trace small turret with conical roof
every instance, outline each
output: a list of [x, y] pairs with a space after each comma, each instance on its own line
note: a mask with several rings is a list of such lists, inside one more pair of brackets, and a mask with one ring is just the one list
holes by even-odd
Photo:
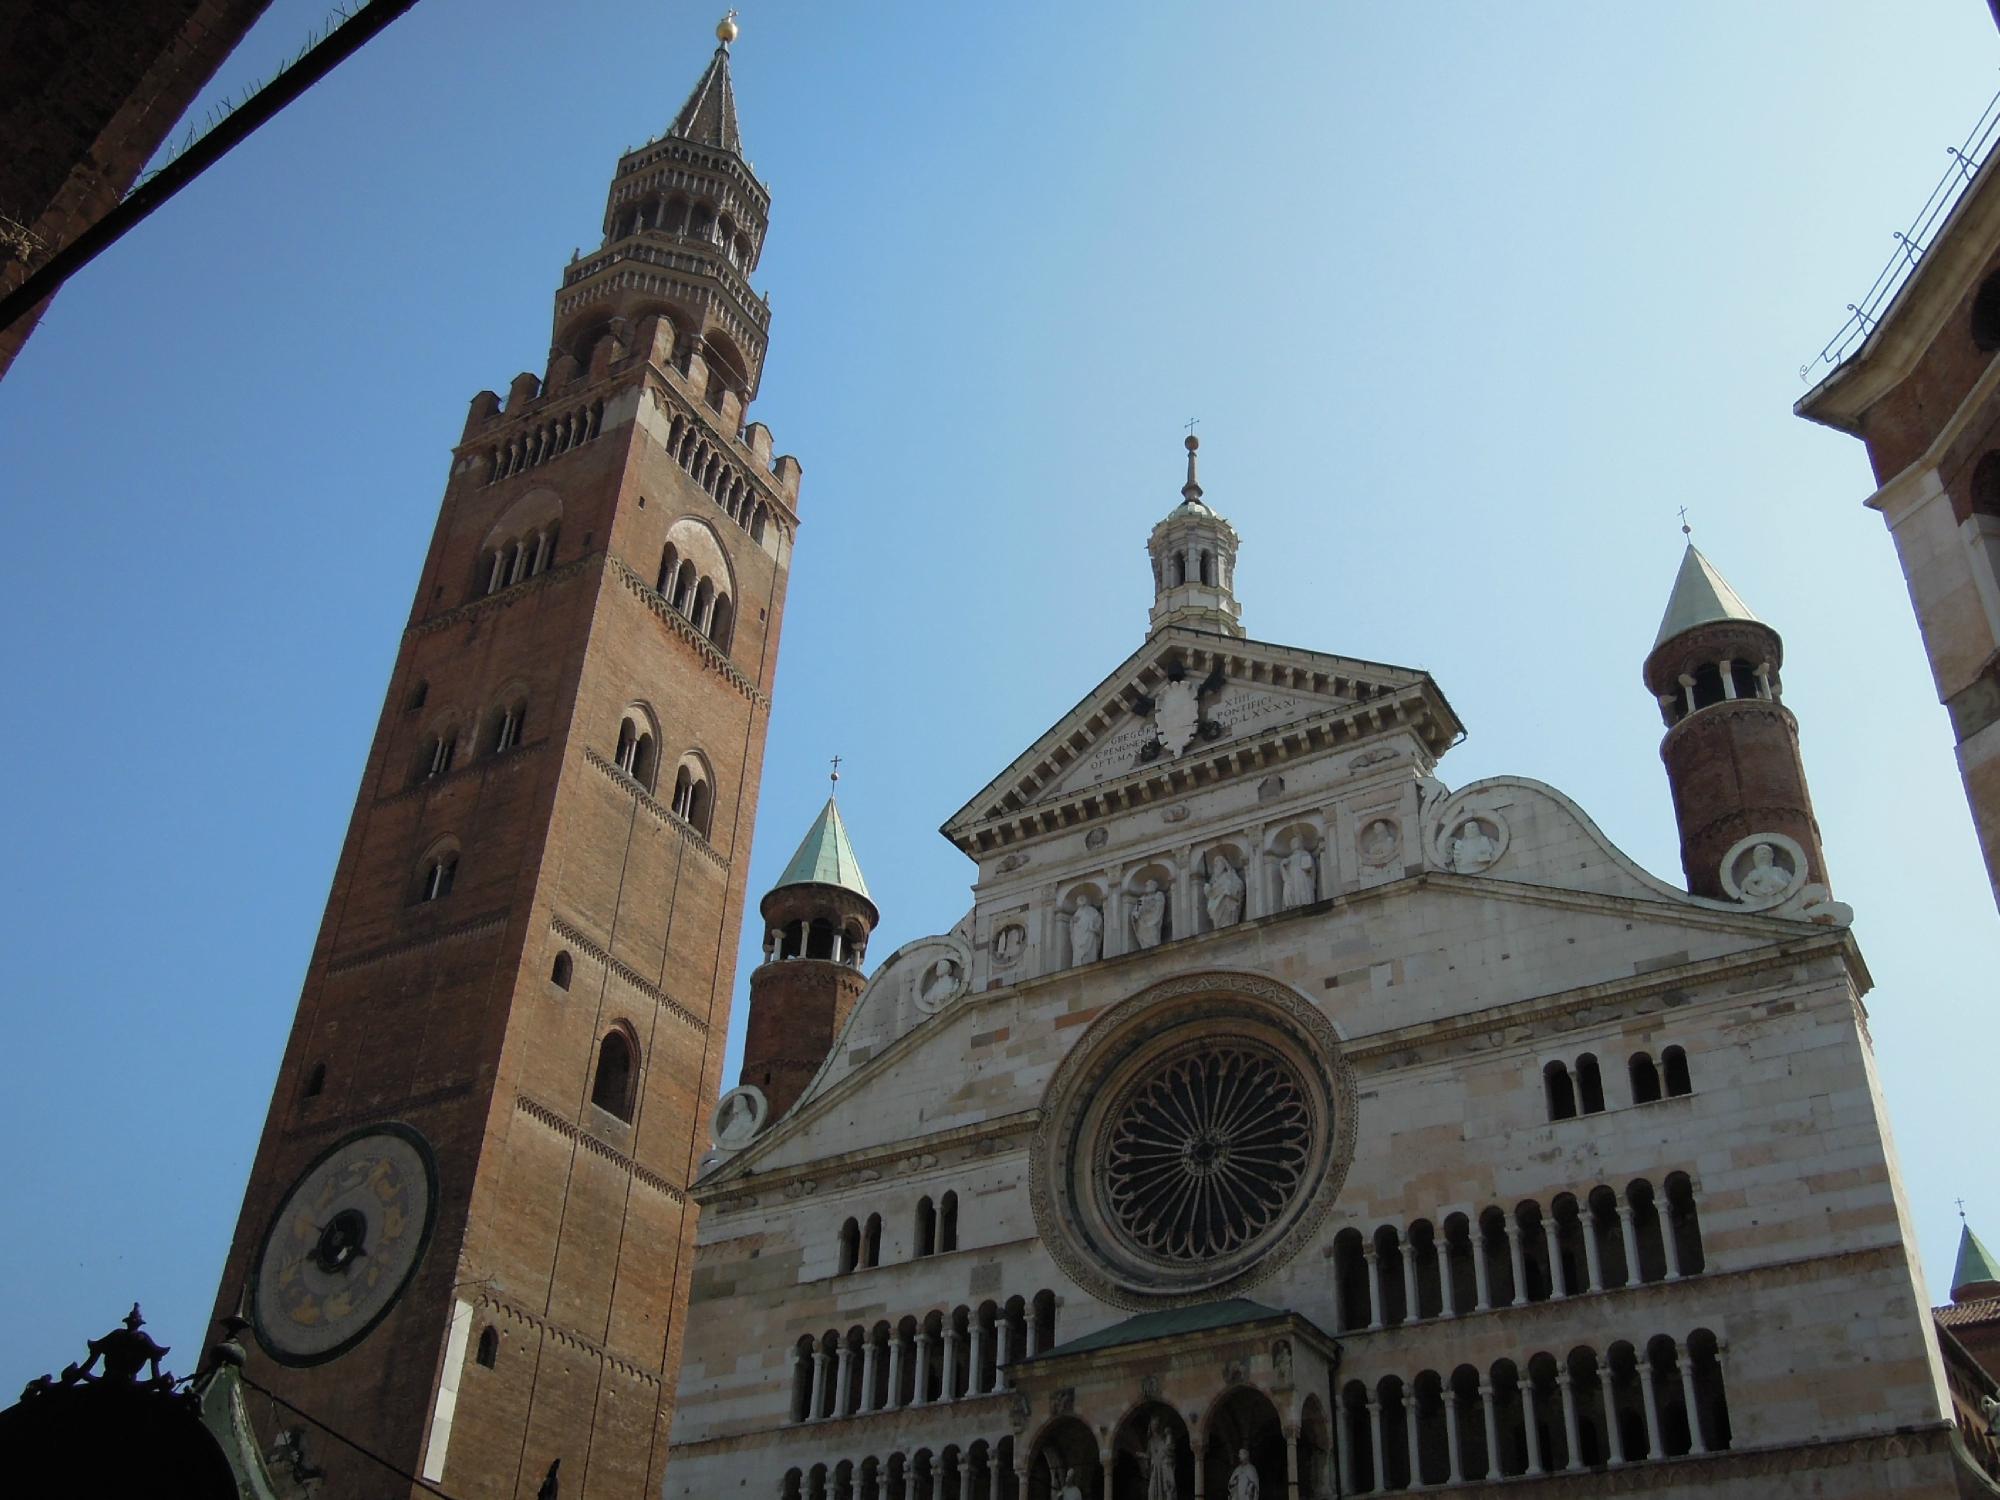
[[1960, 1239], [1949, 1293], [1953, 1304], [1960, 1305], [1970, 1302], [2000, 1297], [2000, 1263], [1967, 1224], [1962, 1222]]
[[868, 940], [879, 919], [834, 795], [830, 795], [778, 880], [760, 903], [765, 924], [764, 961], [750, 977], [749, 1012], [741, 1083], [760, 1088], [769, 1103], [768, 1119], [775, 1120], [791, 1107], [821, 1065], [864, 988], [863, 962]]
[[[1796, 886], [1794, 863], [1803, 858], [1805, 881], [1826, 882], [1824, 859], [1799, 749], [1798, 724], [1781, 700], [1782, 637], [1756, 616], [1690, 539], [1643, 673], [1656, 698], [1668, 729], [1660, 747], [1675, 805], [1688, 888], [1695, 894], [1719, 898], [1766, 895], [1782, 875]], [[1787, 868], [1765, 875], [1764, 867], [1779, 864]]]

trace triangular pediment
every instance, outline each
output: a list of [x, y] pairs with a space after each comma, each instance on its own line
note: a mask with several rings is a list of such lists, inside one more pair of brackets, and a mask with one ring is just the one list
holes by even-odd
[[1422, 671], [1182, 628], [1168, 628], [1153, 635], [944, 825], [943, 833], [969, 854], [1085, 821], [1147, 797], [1151, 783], [1175, 789], [1227, 780], [1304, 750], [1350, 746], [1399, 728], [1418, 737], [1434, 759], [1458, 737], [1462, 727], [1433, 681]]

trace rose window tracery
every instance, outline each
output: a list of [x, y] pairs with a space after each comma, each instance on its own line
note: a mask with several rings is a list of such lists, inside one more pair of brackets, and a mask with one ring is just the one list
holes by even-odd
[[1124, 1098], [1107, 1134], [1103, 1178], [1106, 1203], [1119, 1230], [1141, 1250], [1172, 1261], [1202, 1261], [1242, 1249], [1266, 1232], [1298, 1194], [1312, 1150], [1311, 1111], [1295, 1070], [1272, 1053], [1236, 1046], [1207, 1048], [1172, 1060], [1141, 1078]]
[[1141, 1307], [1204, 1301], [1248, 1287], [1273, 1272], [1308, 1243], [1337, 1192], [1354, 1153], [1354, 1085], [1337, 1036], [1324, 1014], [1293, 991], [1260, 975], [1215, 973], [1183, 976], [1151, 987], [1106, 1011], [1068, 1053], [1050, 1081], [1031, 1158], [1031, 1191], [1037, 1225], [1052, 1256], [1077, 1283], [1114, 1306]]

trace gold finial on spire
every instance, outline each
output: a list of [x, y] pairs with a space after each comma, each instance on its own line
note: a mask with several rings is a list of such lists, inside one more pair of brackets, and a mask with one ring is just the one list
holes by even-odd
[[738, 38], [741, 32], [736, 20], [738, 12], [733, 8], [728, 10], [716, 28], [716, 35], [722, 46], [726, 48]]

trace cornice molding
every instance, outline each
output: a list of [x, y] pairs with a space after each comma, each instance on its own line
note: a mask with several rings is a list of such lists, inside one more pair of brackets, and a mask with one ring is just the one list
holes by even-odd
[[572, 947], [595, 961], [630, 987], [645, 995], [674, 1018], [705, 1037], [709, 1027], [690, 1011], [627, 965], [613, 957], [572, 923], [552, 913], [549, 919], [550, 929]]
[[501, 909], [431, 933], [360, 951], [338, 959], [328, 959], [323, 970], [328, 975], [341, 974], [446, 943], [504, 928], [508, 913], [506, 909]]
[[515, 1101], [516, 1110], [631, 1175], [634, 1179], [666, 1197], [677, 1205], [686, 1203], [685, 1193], [666, 1178], [637, 1162], [627, 1154], [585, 1130], [556, 1110], [524, 1094], [518, 1094]]
[[475, 1299], [475, 1307], [489, 1310], [519, 1325], [530, 1328], [567, 1348], [589, 1355], [600, 1363], [646, 1385], [659, 1388], [663, 1383], [657, 1372], [651, 1372], [613, 1354], [602, 1345], [569, 1328], [532, 1312], [483, 1287]]
[[664, 826], [677, 832], [700, 853], [719, 869], [726, 871], [730, 864], [694, 827], [647, 791], [639, 782], [593, 748], [586, 745], [582, 748], [586, 761], [623, 790], [634, 797]]

